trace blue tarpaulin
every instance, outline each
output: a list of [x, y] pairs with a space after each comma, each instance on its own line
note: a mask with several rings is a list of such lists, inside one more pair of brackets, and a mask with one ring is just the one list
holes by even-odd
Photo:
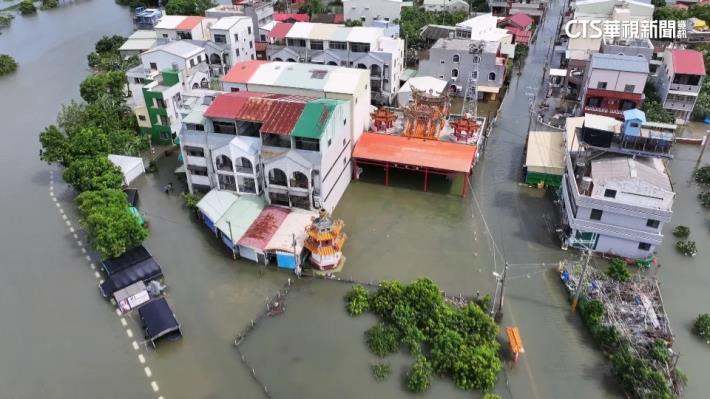
[[277, 263], [280, 268], [291, 269], [295, 269], [296, 265], [296, 262], [293, 254], [291, 254], [276, 252]]

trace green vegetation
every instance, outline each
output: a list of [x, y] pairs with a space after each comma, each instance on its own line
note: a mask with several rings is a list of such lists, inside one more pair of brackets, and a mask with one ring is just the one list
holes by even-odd
[[36, 14], [37, 10], [32, 0], [24, 0], [19, 4], [18, 9], [22, 15], [29, 15]]
[[710, 189], [704, 191], [699, 194], [698, 195], [699, 198], [702, 205], [707, 208], [710, 208]]
[[679, 225], [678, 227], [677, 225], [673, 231], [673, 235], [680, 238], [686, 238], [690, 235], [690, 231], [689, 227], [683, 225]]
[[56, 9], [59, 5], [57, 0], [42, 0], [41, 10]]
[[181, 197], [183, 201], [183, 206], [193, 213], [196, 214], [198, 210], [197, 205], [200, 199], [201, 198], [196, 195], [191, 193], [183, 193], [182, 192]]
[[663, 108], [655, 87], [652, 83], [648, 82], [643, 90], [646, 97], [640, 109], [645, 112], [646, 118], [649, 122], [671, 123], [675, 123], [675, 118], [671, 112]]
[[406, 48], [420, 49], [424, 46], [424, 42], [420, 32], [423, 27], [429, 24], [454, 25], [467, 19], [467, 12], [456, 12], [452, 13], [444, 12], [427, 12], [421, 7], [414, 6], [410, 7], [403, 7], [401, 11], [400, 22], [400, 37], [405, 40]]
[[694, 5], [685, 10], [674, 9], [669, 6], [656, 7], [654, 11], [653, 18], [655, 20], [686, 20], [693, 17], [698, 18], [707, 22], [710, 22], [710, 5]]
[[[395, 281], [383, 281], [375, 292], [369, 295], [367, 306], [369, 311], [377, 316], [381, 322], [365, 332], [367, 345], [374, 354], [381, 357], [394, 353], [403, 347], [416, 359], [406, 376], [406, 387], [415, 392], [422, 392], [430, 386], [432, 371], [443, 377], [449, 376], [461, 390], [488, 390], [494, 386], [502, 366], [498, 355], [499, 345], [496, 339], [498, 329], [494, 321], [482, 308], [491, 297], [486, 296], [478, 303], [472, 303], [460, 308], [455, 308], [445, 303], [439, 288], [429, 279], [421, 278], [408, 285]], [[364, 288], [354, 288], [347, 295], [345, 300], [361, 303], [364, 299]]]
[[120, 54], [119, 49], [125, 42], [127, 38], [117, 35], [111, 36], [104, 36], [95, 44], [95, 52], [90, 53], [87, 57], [89, 66], [96, 71], [100, 72], [119, 71], [125, 71], [139, 64], [138, 57], [134, 56], [124, 59]]
[[14, 17], [13, 15], [8, 13], [0, 12], [0, 28], [2, 28], [6, 27], [10, 25], [12, 20]]
[[111, 163], [106, 156], [98, 156], [96, 157], [77, 159], [64, 169], [63, 176], [64, 180], [79, 192], [121, 188], [123, 176], [119, 168]]
[[369, 293], [367, 289], [362, 286], [363, 285], [355, 284], [346, 296], [346, 308], [349, 315], [353, 316], [357, 316], [368, 310], [368, 297]]
[[387, 363], [375, 363], [371, 365], [371, 369], [373, 376], [378, 383], [387, 379], [391, 373], [391, 366]]
[[483, 397], [483, 399], [500, 399], [502, 398], [498, 395], [489, 393], [486, 393]]
[[684, 255], [685, 256], [695, 256], [697, 253], [697, 249], [695, 241], [685, 240], [681, 240], [676, 243], [676, 247], [680, 253]]
[[606, 273], [612, 279], [621, 282], [625, 282], [629, 281], [631, 277], [631, 273], [628, 269], [626, 262], [622, 259], [618, 258], [613, 258], [610, 262], [609, 268]]
[[702, 338], [706, 340], [706, 342], [710, 344], [710, 314], [700, 314], [694, 324], [693, 330], [695, 334]]
[[667, 364], [670, 360], [671, 356], [670, 355], [669, 349], [665, 341], [660, 339], [656, 339], [653, 344], [649, 350], [649, 356], [656, 361], [662, 364]]
[[345, 26], [352, 27], [362, 26], [362, 21], [358, 20], [349, 20], [349, 19], [344, 22], [344, 24]]
[[419, 354], [416, 358], [413, 364], [408, 371], [406, 375], [406, 385], [409, 390], [416, 393], [420, 393], [426, 391], [431, 385], [431, 379], [432, 369], [431, 365], [425, 356]]
[[700, 184], [706, 186], [710, 186], [710, 165], [705, 165], [697, 170], [694, 174], [695, 181]]
[[113, 98], [121, 98], [124, 94], [124, 89], [126, 82], [126, 76], [124, 71], [111, 71], [93, 74], [84, 79], [80, 85], [80, 96], [88, 103], [92, 103], [98, 100], [102, 95], [107, 94]]
[[217, 5], [213, 0], [169, 0], [165, 6], [165, 12], [169, 15], [183, 15], [204, 16], [206, 10]]
[[0, 54], [0, 76], [2, 76], [13, 72], [17, 70], [18, 65], [16, 61], [10, 56], [6, 54]]

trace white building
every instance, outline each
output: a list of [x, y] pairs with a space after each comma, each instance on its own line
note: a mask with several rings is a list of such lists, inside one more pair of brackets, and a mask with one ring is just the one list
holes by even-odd
[[[255, 59], [255, 38], [251, 19], [247, 17], [242, 17], [236, 16], [222, 18], [210, 27], [210, 39], [216, 44], [225, 47], [225, 51], [222, 57], [222, 63], [229, 66], [239, 62]], [[212, 64], [213, 59], [209, 61]]]
[[402, 7], [407, 6], [411, 6], [412, 2], [404, 2], [401, 0], [343, 0], [343, 6], [344, 20], [361, 21], [364, 26], [370, 26], [373, 20], [377, 20], [394, 21], [399, 19]]
[[177, 40], [210, 40], [209, 27], [217, 21], [213, 18], [207, 18], [200, 16], [186, 16], [166, 15], [161, 18], [154, 28], [158, 39]]
[[471, 40], [489, 42], [512, 43], [513, 35], [509, 33], [507, 29], [499, 28], [497, 26], [499, 18], [489, 13], [482, 14], [456, 24], [456, 38], [471, 39]]
[[141, 53], [150, 49], [156, 45], [157, 39], [156, 32], [152, 30], [137, 30], [131, 34], [119, 49], [119, 52], [122, 58], [126, 58], [132, 56], [137, 56]]
[[663, 237], [661, 233], [663, 225], [671, 220], [673, 203], [675, 195], [663, 162], [658, 158], [634, 158], [623, 156], [614, 156], [595, 160], [590, 163], [578, 163], [580, 158], [566, 154], [566, 172], [563, 177], [561, 198], [566, 226], [566, 244], [589, 248], [596, 252], [607, 253], [630, 258], [646, 258], [654, 253], [657, 246], [661, 244]]
[[350, 138], [353, 143], [357, 142], [363, 131], [369, 128], [370, 122], [370, 77], [367, 70], [324, 65], [317, 65], [301, 63], [254, 61], [247, 61], [233, 66], [223, 79], [223, 87], [225, 91], [230, 92], [246, 91], [268, 93], [296, 95], [320, 98], [343, 100], [348, 103], [353, 120], [351, 126]]
[[464, 0], [423, 0], [423, 6], [426, 11], [435, 12], [444, 12], [442, 11], [451, 12], [462, 11], [469, 12], [469, 3]]
[[404, 69], [404, 40], [386, 36], [385, 29], [372, 27], [349, 27], [331, 24], [297, 22], [293, 24], [281, 39], [275, 38], [273, 31], [271, 35], [274, 39], [267, 49], [267, 60], [276, 61], [300, 62], [367, 69], [370, 73], [370, 86], [373, 102], [391, 104], [399, 87], [399, 81]]
[[350, 135], [352, 119], [347, 101], [299, 96], [246, 92], [235, 92], [219, 95], [200, 116], [198, 112], [185, 118], [180, 141], [190, 191], [206, 191], [212, 188], [232, 191], [241, 195], [263, 195], [270, 204], [312, 210], [323, 207], [332, 212], [342, 196], [352, 176], [350, 159], [353, 145]]

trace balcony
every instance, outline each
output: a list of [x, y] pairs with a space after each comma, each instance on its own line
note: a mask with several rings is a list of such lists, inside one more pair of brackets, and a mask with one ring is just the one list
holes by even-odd
[[204, 157], [192, 156], [189, 155], [185, 157], [187, 165], [191, 165], [203, 167], [207, 167], [207, 163], [205, 158]]
[[206, 176], [190, 174], [190, 179], [193, 184], [196, 184], [206, 186], [210, 186], [210, 181], [208, 177]]

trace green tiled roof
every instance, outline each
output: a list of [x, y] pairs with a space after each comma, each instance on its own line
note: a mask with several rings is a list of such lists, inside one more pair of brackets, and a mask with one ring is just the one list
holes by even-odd
[[319, 139], [322, 135], [324, 129], [331, 117], [334, 110], [342, 101], [330, 99], [319, 99], [308, 102], [306, 105], [291, 134], [291, 136], [315, 139]]

